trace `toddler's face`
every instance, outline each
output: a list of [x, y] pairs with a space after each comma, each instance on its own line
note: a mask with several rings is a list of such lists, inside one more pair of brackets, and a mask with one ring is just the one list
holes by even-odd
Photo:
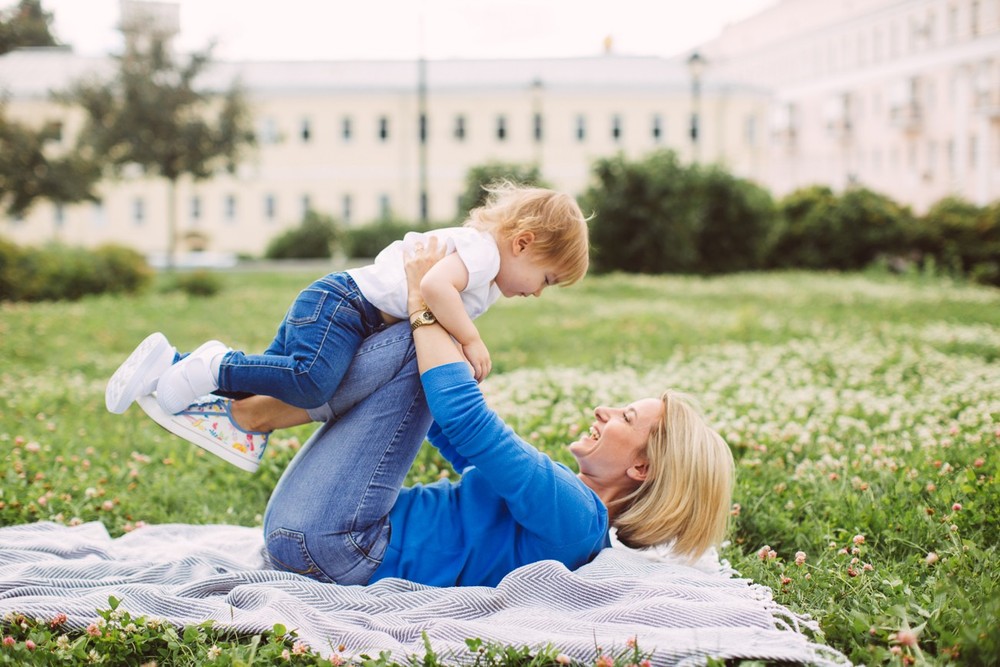
[[547, 287], [558, 283], [558, 271], [551, 261], [547, 261], [537, 257], [535, 253], [529, 249], [515, 256], [511, 255], [502, 258], [499, 271], [495, 280], [497, 286], [505, 297], [526, 296], [540, 296], [543, 290]]

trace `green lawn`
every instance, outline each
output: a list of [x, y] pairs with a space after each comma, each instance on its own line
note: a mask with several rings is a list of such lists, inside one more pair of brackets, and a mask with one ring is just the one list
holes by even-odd
[[[478, 323], [494, 360], [494, 373], [483, 386], [491, 403], [522, 435], [561, 459], [572, 432], [590, 423], [590, 407], [654, 394], [671, 385], [696, 395], [739, 459], [731, 541], [721, 554], [744, 576], [772, 588], [777, 601], [821, 621], [826, 641], [859, 663], [997, 664], [1000, 658], [1000, 491], [997, 480], [1000, 433], [1000, 290], [886, 275], [740, 274], [721, 278], [602, 276], [569, 288], [548, 290], [541, 299], [501, 300]], [[248, 475], [163, 432], [134, 407], [122, 417], [104, 411], [104, 381], [147, 332], [160, 329], [183, 350], [212, 337], [255, 352], [265, 347], [289, 302], [313, 274], [229, 274], [219, 296], [202, 300], [155, 290], [135, 298], [96, 297], [82, 302], [0, 306], [0, 523], [103, 521], [115, 535], [141, 521], [258, 524], [271, 488], [308, 428], [282, 433], [257, 475]], [[419, 457], [410, 481], [426, 481], [442, 475], [442, 463], [428, 447]]]

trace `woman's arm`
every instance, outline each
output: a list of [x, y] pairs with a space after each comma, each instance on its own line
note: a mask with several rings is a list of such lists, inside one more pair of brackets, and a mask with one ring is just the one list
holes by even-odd
[[[418, 367], [421, 374], [433, 368], [452, 363], [465, 362], [465, 357], [444, 327], [438, 324], [419, 326], [413, 332], [413, 336], [418, 358]], [[431, 236], [425, 248], [417, 244], [413, 253], [403, 259], [408, 283], [408, 310], [412, 320], [415, 314], [428, 308], [422, 297], [420, 285], [422, 278], [433, 265], [444, 256], [444, 249], [439, 247], [437, 238]]]

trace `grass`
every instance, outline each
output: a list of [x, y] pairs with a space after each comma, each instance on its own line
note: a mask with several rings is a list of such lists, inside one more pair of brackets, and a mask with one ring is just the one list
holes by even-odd
[[[929, 278], [789, 273], [736, 275], [716, 278], [595, 276], [572, 288], [548, 290], [542, 299], [501, 300], [478, 322], [494, 360], [494, 373], [484, 386], [491, 403], [523, 435], [562, 461], [570, 434], [589, 423], [593, 405], [626, 401], [673, 386], [696, 395], [739, 459], [730, 541], [721, 554], [744, 576], [772, 588], [776, 601], [819, 620], [827, 642], [859, 664], [1000, 664], [1000, 490], [997, 479], [1000, 432], [1000, 291]], [[79, 302], [0, 306], [0, 526], [48, 519], [67, 523], [100, 520], [116, 535], [147, 522], [258, 524], [276, 478], [311, 429], [304, 427], [279, 434], [258, 473], [252, 477], [166, 434], [133, 408], [123, 416], [109, 415], [102, 404], [105, 379], [143, 336], [158, 328], [183, 350], [212, 337], [249, 350], [264, 349], [289, 302], [312, 274], [225, 274], [220, 295], [202, 299], [156, 291], [134, 298], [97, 297]], [[209, 647], [220, 649], [212, 664], [284, 664], [280, 652], [294, 649], [294, 637], [280, 630], [250, 639], [203, 627], [169, 638], [162, 629], [142, 630], [159, 651], [193, 656], [188, 664], [207, 664]], [[4, 625], [15, 650], [24, 652], [26, 638], [57, 651], [58, 629], [26, 620], [25, 624]], [[433, 480], [448, 469], [428, 446], [411, 471], [410, 482]], [[553, 661], [555, 653], [488, 646], [491, 655], [512, 654], [508, 664]], [[69, 633], [73, 649], [110, 656], [93, 636]], [[319, 657], [307, 651], [289, 655], [303, 664], [317, 664]], [[617, 656], [622, 665], [638, 658]]]

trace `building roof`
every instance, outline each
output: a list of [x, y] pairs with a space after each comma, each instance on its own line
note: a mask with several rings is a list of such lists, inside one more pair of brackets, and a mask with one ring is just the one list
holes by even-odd
[[[684, 59], [637, 56], [603, 55], [593, 57], [491, 60], [426, 60], [427, 89], [433, 91], [515, 90], [540, 85], [546, 90], [612, 89], [688, 90], [690, 78]], [[416, 60], [356, 61], [254, 61], [213, 63], [201, 81], [208, 89], [223, 90], [238, 78], [251, 93], [315, 93], [337, 91], [410, 91], [416, 88], [420, 63]], [[72, 81], [89, 76], [109, 78], [117, 68], [112, 57], [82, 56], [65, 47], [18, 49], [0, 57], [0, 91], [17, 98], [49, 96], [50, 92], [66, 89]]]

